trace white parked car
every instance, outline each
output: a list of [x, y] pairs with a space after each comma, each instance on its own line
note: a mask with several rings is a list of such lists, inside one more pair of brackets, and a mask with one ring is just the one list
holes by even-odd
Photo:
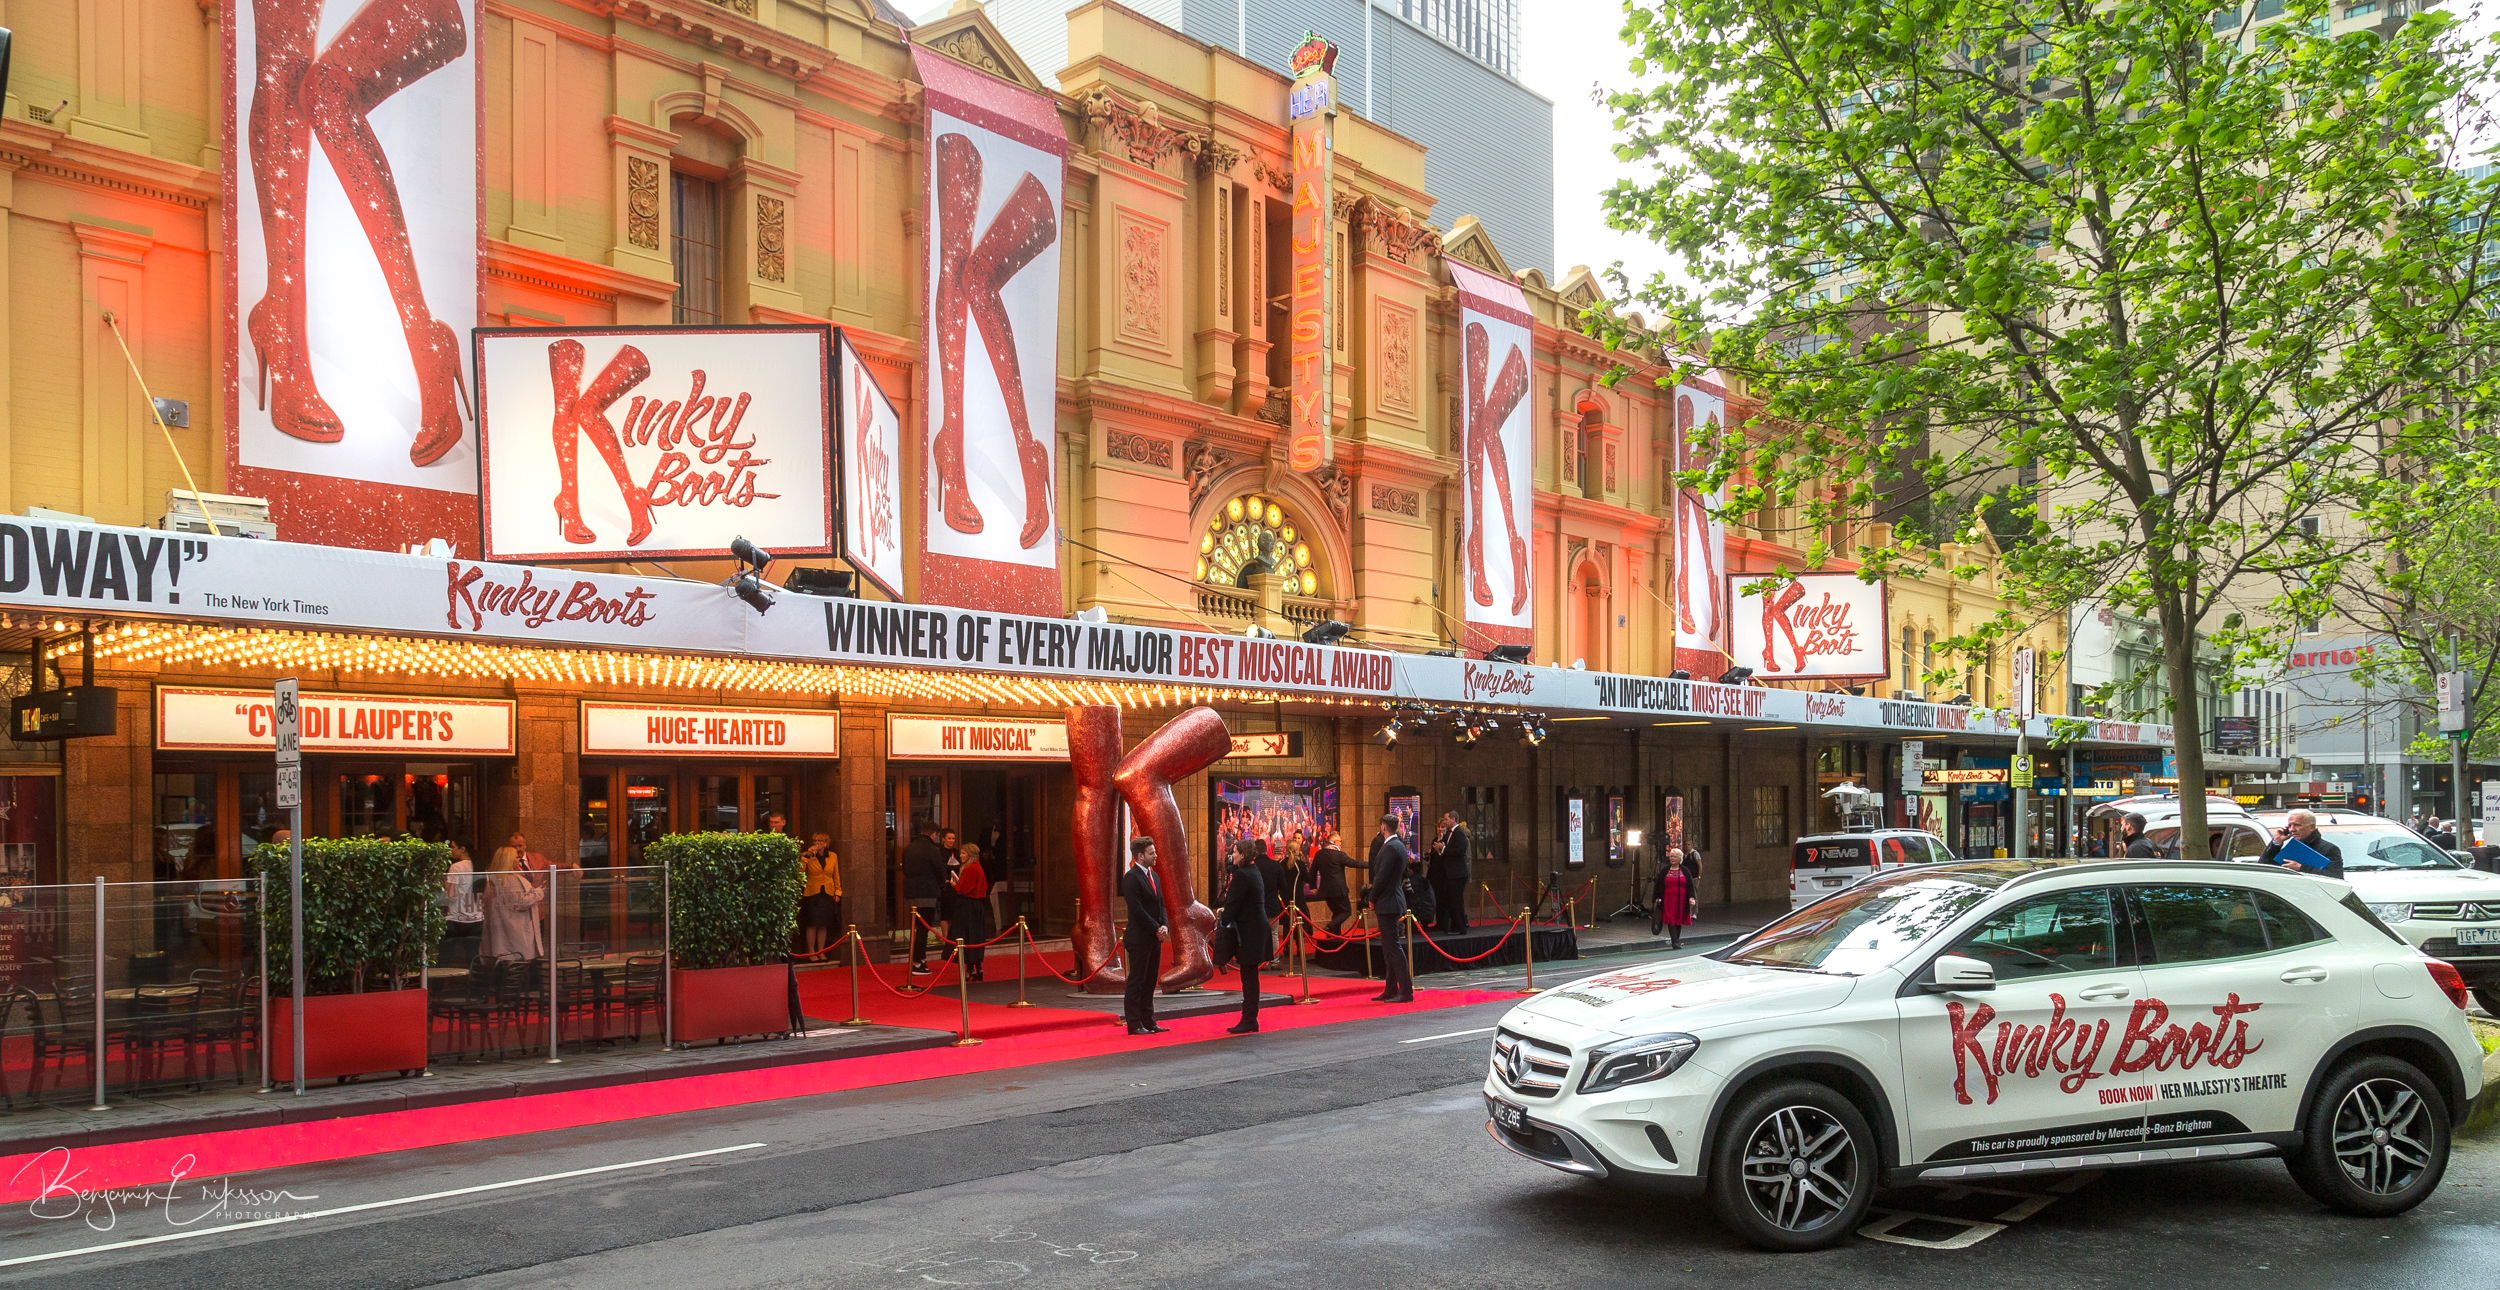
[[2372, 919], [2345, 885], [2276, 869], [2216, 862], [1995, 860], [1905, 869], [1872, 877], [1711, 954], [1607, 972], [1542, 992], [1503, 1017], [1484, 1086], [1493, 1137], [1518, 1154], [1562, 1171], [1708, 1196], [1724, 1221], [1755, 1244], [1782, 1251], [1826, 1247], [1855, 1231], [1878, 1187], [2194, 1160], [2280, 1155], [2307, 1193], [2346, 1213], [2388, 1216], [2414, 1207], [2440, 1183], [2452, 1130], [2479, 1096], [2481, 1051], [2466, 1020], [2467, 991], [2455, 968], [2423, 956]]
[[[2316, 813], [2321, 835], [2336, 844], [2343, 860], [2343, 879], [2380, 920], [2429, 956], [2453, 963], [2485, 1011], [2500, 1016], [2500, 876], [2475, 870], [2398, 822], [2373, 815], [2323, 810]], [[2255, 817], [2271, 831], [2286, 824], [2289, 812], [2264, 812]]]

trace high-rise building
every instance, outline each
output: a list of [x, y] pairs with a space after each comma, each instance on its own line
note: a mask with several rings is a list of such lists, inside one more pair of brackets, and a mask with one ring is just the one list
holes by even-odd
[[[1280, 73], [1307, 32], [1316, 32], [1340, 46], [1337, 74], [1341, 106], [1425, 145], [1426, 185], [1438, 200], [1432, 219], [1446, 229], [1458, 216], [1474, 214], [1498, 240], [1513, 266], [1555, 273], [1552, 103], [1517, 80], [1520, 64], [1519, 0], [1135, 0], [1126, 7], [1156, 22]], [[990, 20], [1045, 83], [1055, 83], [1068, 62], [1067, 14], [1091, 0], [992, 0], [985, 8]]]

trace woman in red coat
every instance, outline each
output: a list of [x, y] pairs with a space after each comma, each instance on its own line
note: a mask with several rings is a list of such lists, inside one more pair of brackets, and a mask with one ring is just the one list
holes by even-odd
[[1653, 887], [1653, 935], [1662, 927], [1670, 934], [1671, 947], [1680, 949], [1683, 929], [1694, 921], [1695, 898], [1691, 881], [1683, 866], [1683, 856], [1680, 849], [1670, 849]]

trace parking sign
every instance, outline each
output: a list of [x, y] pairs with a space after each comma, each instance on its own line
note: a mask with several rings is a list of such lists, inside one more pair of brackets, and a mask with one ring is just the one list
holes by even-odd
[[298, 706], [299, 682], [292, 677], [275, 682], [274, 725], [276, 766], [275, 785], [276, 804], [284, 809], [301, 806], [301, 765]]

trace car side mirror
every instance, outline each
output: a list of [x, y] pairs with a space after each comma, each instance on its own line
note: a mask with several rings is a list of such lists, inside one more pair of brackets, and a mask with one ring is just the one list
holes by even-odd
[[1947, 954], [1939, 957], [1932, 966], [1930, 980], [1921, 983], [1924, 990], [1933, 993], [1956, 993], [1992, 991], [1996, 984], [1992, 965], [1983, 961], [1962, 956]]

